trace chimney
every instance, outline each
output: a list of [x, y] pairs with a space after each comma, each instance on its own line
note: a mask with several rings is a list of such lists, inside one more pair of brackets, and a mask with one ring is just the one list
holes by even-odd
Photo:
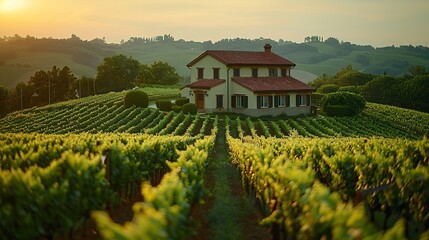
[[272, 46], [271, 45], [267, 43], [267, 44], [264, 45], [265, 53], [271, 53], [271, 50]]

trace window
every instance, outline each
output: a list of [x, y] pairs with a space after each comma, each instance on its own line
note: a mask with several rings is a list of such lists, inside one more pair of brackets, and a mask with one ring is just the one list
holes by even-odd
[[261, 99], [261, 108], [268, 108], [269, 104], [268, 103], [268, 96], [262, 96]]
[[216, 108], [221, 109], [223, 108], [223, 95], [216, 95]]
[[297, 108], [299, 106], [310, 106], [311, 99], [310, 95], [296, 95], [296, 104]]
[[258, 77], [258, 69], [256, 68], [252, 68], [252, 77]]
[[273, 96], [257, 96], [257, 108], [271, 108], [273, 105]]
[[269, 76], [272, 76], [277, 77], [278, 75], [278, 69], [276, 68], [270, 68], [269, 71]]
[[286, 77], [287, 75], [287, 69], [283, 69], [285, 68], [281, 69], [281, 75], [282, 77]]
[[233, 71], [233, 76], [235, 77], [239, 77], [240, 75], [240, 69], [238, 68], [234, 68]]
[[233, 108], [248, 108], [248, 97], [244, 95], [234, 95], [232, 96], [231, 97], [231, 104]]
[[198, 79], [204, 79], [204, 68], [197, 68], [198, 74], [197, 80]]
[[213, 68], [213, 79], [219, 79], [219, 75], [220, 69], [218, 68]]
[[285, 107], [286, 105], [286, 96], [282, 95], [283, 96], [275, 96], [275, 107]]

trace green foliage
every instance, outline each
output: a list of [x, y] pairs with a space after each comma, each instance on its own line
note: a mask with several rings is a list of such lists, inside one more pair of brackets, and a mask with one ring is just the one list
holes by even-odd
[[337, 78], [337, 82], [338, 86], [342, 87], [343, 86], [360, 86], [364, 85], [368, 82], [372, 80], [374, 77], [373, 75], [360, 72], [356, 71], [353, 70], [353, 71], [346, 73], [345, 73], [341, 75]]
[[325, 84], [327, 85], [323, 85], [317, 89], [317, 93], [328, 94], [328, 93], [332, 93], [337, 91], [339, 87], [335, 84]]
[[140, 70], [140, 63], [136, 60], [131, 57], [127, 57], [122, 54], [111, 56], [109, 57], [105, 57], [102, 64], [97, 67], [96, 84], [97, 93], [106, 93], [112, 91], [120, 91], [132, 88], [136, 80]]
[[332, 93], [328, 94], [321, 100], [321, 104], [323, 109], [331, 105], [339, 105], [346, 106], [352, 109], [355, 114], [357, 114], [361, 113], [365, 106], [366, 102], [364, 98], [360, 95], [348, 92], [335, 92], [337, 93]]
[[7, 87], [0, 85], [0, 118], [4, 117], [8, 112], [9, 108], [8, 101], [10, 95], [10, 91]]
[[339, 105], [329, 105], [325, 107], [324, 110], [328, 115], [329, 116], [334, 117], [332, 116], [343, 117], [348, 116], [352, 116], [356, 115], [356, 111], [350, 107], [349, 106]]
[[175, 104], [179, 106], [183, 106], [185, 104], [189, 103], [189, 98], [177, 98], [175, 102]]
[[182, 110], [182, 106], [177, 105], [173, 105], [172, 108], [173, 111], [177, 113], [181, 112]]
[[375, 78], [362, 87], [362, 93], [369, 101], [378, 103], [394, 105], [400, 107], [418, 110], [421, 111], [429, 112], [429, 102], [426, 96], [429, 89], [429, 74], [424, 74], [418, 75], [405, 75], [404, 77], [380, 76]]
[[125, 108], [128, 108], [134, 105], [134, 106], [139, 107], [145, 108], [148, 107], [149, 101], [149, 99], [148, 94], [143, 91], [139, 89], [135, 89], [137, 90], [132, 90], [126, 93], [124, 98], [124, 102]]
[[159, 110], [164, 111], [171, 111], [172, 109], [172, 105], [174, 105], [170, 102], [172, 101], [166, 100], [158, 100], [157, 102], [156, 100], [156, 105]]
[[196, 104], [192, 103], [187, 103], [182, 106], [182, 112], [186, 114], [188, 113], [192, 114], [196, 114], [197, 112], [197, 108]]
[[161, 61], [157, 61], [150, 66], [142, 64], [140, 68], [140, 72], [138, 77], [136, 83], [141, 86], [144, 84], [173, 85], [177, 84], [183, 79], [177, 72], [175, 68], [166, 62]]
[[338, 90], [336, 91], [341, 92], [351, 92], [357, 94], [361, 93], [360, 92], [360, 87], [354, 86], [345, 86], [338, 88]]
[[181, 81], [182, 77], [177, 73], [175, 68], [166, 62], [160, 61], [156, 61], [158, 62], [154, 62], [151, 66], [151, 69], [153, 77], [153, 84], [171, 85], [175, 85]]

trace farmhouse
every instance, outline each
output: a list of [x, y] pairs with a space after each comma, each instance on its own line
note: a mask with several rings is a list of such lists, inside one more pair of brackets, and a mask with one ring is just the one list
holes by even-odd
[[185, 86], [181, 90], [181, 95], [190, 99], [190, 102], [195, 103], [200, 111], [208, 112], [219, 111], [226, 111], [246, 114], [251, 116], [272, 115], [286, 114], [290, 115], [311, 114], [311, 95], [313, 88], [291, 76], [290, 71], [296, 64], [276, 54], [271, 51], [271, 45], [265, 44], [264, 51], [239, 51], [207, 50], [187, 65], [191, 72], [191, 83]]

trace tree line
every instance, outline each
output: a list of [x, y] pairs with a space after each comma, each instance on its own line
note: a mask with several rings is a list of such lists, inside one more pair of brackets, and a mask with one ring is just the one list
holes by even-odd
[[150, 65], [143, 64], [133, 58], [120, 54], [112, 56], [105, 57], [102, 64], [97, 67], [97, 72], [95, 77], [89, 77], [85, 76], [77, 77], [69, 67], [58, 68], [57, 66], [53, 66], [51, 70], [39, 70], [31, 77], [27, 83], [23, 82], [18, 83], [14, 89], [10, 90], [6, 87], [0, 85], [0, 118], [10, 112], [38, 106], [42, 106], [62, 101], [74, 99], [93, 95], [126, 90], [137, 86], [141, 87], [148, 84], [165, 85], [176, 85], [181, 82], [183, 78], [176, 71], [176, 69], [167, 63], [162, 61], [155, 62]]
[[423, 66], [417, 65], [410, 67], [407, 74], [398, 77], [387, 75], [385, 72], [382, 76], [359, 72], [350, 65], [348, 66], [342, 69], [333, 76], [323, 74], [309, 84], [315, 88], [318, 93], [325, 94], [340, 91], [345, 91], [357, 93], [363, 95], [367, 101], [372, 102], [391, 105], [420, 111], [429, 112], [429, 99], [426, 97], [429, 92], [429, 73]]

